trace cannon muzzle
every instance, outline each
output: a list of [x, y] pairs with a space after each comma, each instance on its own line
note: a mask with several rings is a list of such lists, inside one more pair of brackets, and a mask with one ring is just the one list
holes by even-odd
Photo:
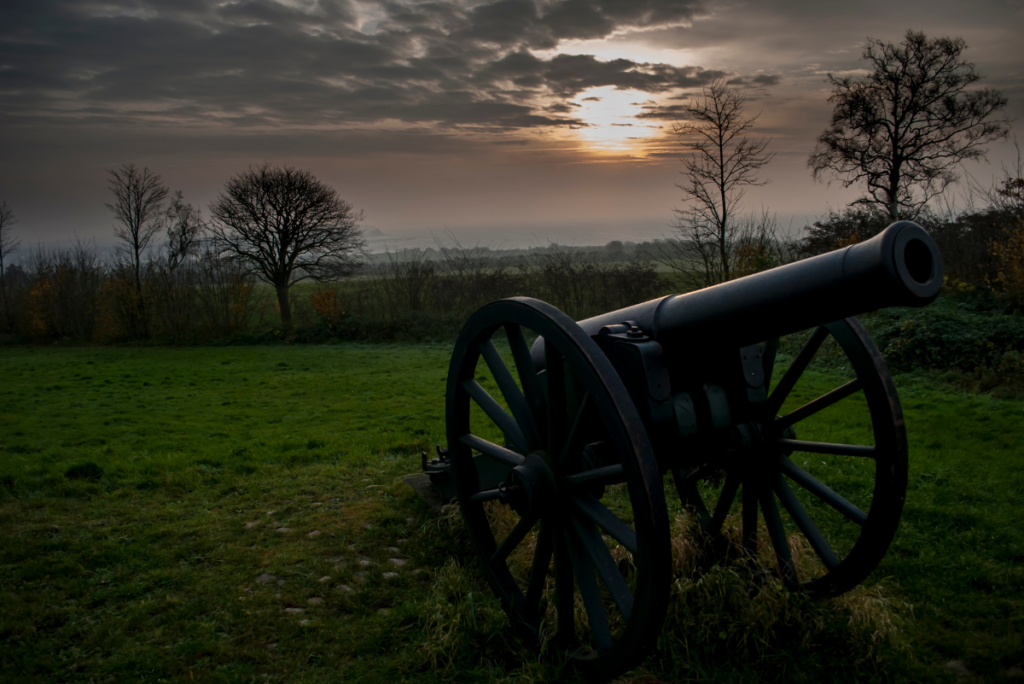
[[581, 321], [579, 325], [590, 335], [596, 335], [603, 326], [633, 321], [647, 334], [669, 349], [704, 347], [724, 345], [740, 347], [844, 318], [890, 306], [924, 306], [936, 299], [943, 280], [941, 256], [933, 239], [918, 224], [900, 220], [870, 240], [811, 258], [686, 294], [668, 296]]

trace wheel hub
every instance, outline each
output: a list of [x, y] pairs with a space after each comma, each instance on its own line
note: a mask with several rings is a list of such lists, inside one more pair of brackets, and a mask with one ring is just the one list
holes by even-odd
[[791, 427], [786, 428], [781, 435], [772, 430], [771, 424], [758, 421], [752, 421], [735, 427], [738, 448], [733, 460], [741, 470], [749, 475], [763, 474], [778, 469], [778, 460], [786, 451], [775, 441], [779, 436], [792, 439], [796, 434]]
[[525, 463], [515, 467], [509, 473], [508, 480], [498, 487], [508, 495], [506, 502], [521, 515], [532, 512], [542, 516], [556, 499], [556, 483], [554, 475], [544, 456], [538, 453], [531, 453], [526, 456]]

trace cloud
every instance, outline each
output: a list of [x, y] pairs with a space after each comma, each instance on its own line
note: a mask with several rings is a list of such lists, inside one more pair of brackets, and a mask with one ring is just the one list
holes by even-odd
[[370, 5], [342, 0], [307, 1], [241, 0], [230, 2], [190, 0], [162, 3], [151, 0], [8, 0], [0, 41], [0, 125], [47, 121], [62, 124], [265, 128], [275, 130], [385, 125], [389, 122], [451, 129], [502, 130], [578, 124], [567, 108], [556, 105], [589, 88], [607, 86], [656, 93], [702, 85], [720, 72], [624, 59], [602, 60], [585, 54], [538, 57], [533, 52], [556, 47], [561, 40], [605, 38], [620, 31], [689, 25], [703, 10], [700, 0], [554, 0], [499, 0], [472, 5], [464, 0], [388, 0]]
[[666, 106], [656, 105], [645, 105], [642, 112], [635, 118], [644, 119], [665, 120], [674, 121], [688, 117], [686, 105], [670, 105]]

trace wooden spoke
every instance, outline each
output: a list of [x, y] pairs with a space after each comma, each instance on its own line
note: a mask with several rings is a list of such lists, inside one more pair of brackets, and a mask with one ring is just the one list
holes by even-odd
[[538, 536], [529, 580], [525, 594], [526, 600], [526, 611], [528, 615], [535, 616], [539, 615], [539, 606], [545, 585], [553, 550], [552, 532], [549, 524], [543, 522]]
[[529, 452], [526, 438], [516, 421], [494, 400], [473, 378], [463, 382], [463, 386], [466, 391], [476, 402], [490, 419], [500, 428], [507, 440], [523, 453]]
[[708, 531], [713, 535], [719, 534], [725, 519], [730, 509], [740, 485], [740, 478], [737, 476], [729, 475], [726, 479], [716, 505], [714, 514], [708, 526]]
[[761, 508], [764, 515], [770, 540], [775, 551], [780, 573], [787, 586], [794, 587], [798, 585], [799, 581], [783, 524], [771, 489], [767, 487], [760, 487], [759, 494]]
[[536, 516], [528, 514], [522, 518], [492, 555], [490, 559], [491, 563], [504, 563], [508, 556], [523, 540], [536, 523], [538, 519]]
[[588, 618], [595, 646], [599, 652], [607, 651], [612, 647], [613, 643], [607, 617], [592, 565], [578, 538], [571, 531], [572, 527], [567, 527], [564, 531], [573, 571]]
[[766, 392], [770, 391], [771, 381], [779, 345], [779, 338], [773, 338], [765, 341], [762, 350], [762, 360], [764, 379], [764, 387]]
[[534, 419], [534, 423], [539, 435], [545, 435], [544, 395], [532, 357], [531, 353], [521, 326], [509, 323], [504, 326], [522, 389], [530, 406]]
[[569, 647], [575, 643], [574, 608], [575, 604], [574, 593], [573, 565], [564, 534], [560, 533], [554, 534], [555, 576], [555, 582], [557, 609], [557, 637], [564, 647]]
[[695, 486], [698, 481], [717, 468], [717, 465], [711, 463], [707, 463], [701, 466], [693, 468], [687, 475], [683, 476], [680, 473], [680, 480], [679, 484], [686, 487]]
[[585, 444], [586, 432], [582, 427], [586, 413], [591, 406], [591, 396], [589, 392], [584, 394], [572, 426], [567, 438], [564, 448], [558, 457], [557, 463], [565, 468], [573, 465], [566, 460], [569, 455], [581, 453]]
[[635, 531], [592, 495], [587, 494], [579, 497], [573, 497], [573, 502], [578, 512], [590, 521], [598, 525], [632, 554], [637, 554], [637, 541]]
[[814, 523], [786, 481], [779, 475], [774, 483], [773, 488], [781, 502], [818, 556], [829, 570], [839, 566], [839, 560]]
[[743, 481], [742, 502], [742, 530], [743, 548], [750, 557], [756, 557], [757, 551], [758, 488], [749, 478]]
[[784, 474], [856, 524], [863, 526], [867, 520], [867, 514], [812, 476], [789, 459], [784, 457], [781, 461], [781, 469]]
[[586, 552], [592, 564], [624, 618], [628, 621], [633, 608], [633, 596], [619, 571], [616, 563], [597, 528], [590, 522], [574, 518], [573, 522], [576, 535], [582, 547]]
[[814, 442], [781, 438], [776, 441], [778, 445], [786, 447], [795, 451], [846, 456], [875, 458], [875, 448], [869, 446]]
[[567, 406], [564, 359], [558, 349], [545, 341], [545, 351], [546, 365], [545, 372], [547, 388], [547, 400], [548, 452], [554, 454], [560, 454], [566, 442], [567, 426]]
[[480, 351], [517, 423], [526, 438], [528, 448], [536, 448], [539, 444], [530, 407], [523, 393], [520, 389], [491, 340], [487, 339], [480, 344]]
[[819, 326], [812, 335], [790, 367], [783, 376], [769, 398], [765, 406], [765, 412], [770, 416], [776, 415], [787, 397], [821, 345], [829, 334], [827, 328]]
[[829, 392], [782, 417], [775, 420], [773, 424], [774, 428], [780, 431], [828, 407], [857, 392], [863, 387], [860, 379], [854, 379], [838, 388]]
[[522, 465], [526, 460], [522, 455], [501, 446], [494, 444], [475, 435], [467, 433], [461, 436], [459, 440], [461, 443], [496, 459], [510, 464], [514, 466]]
[[477, 501], [482, 502], [497, 499], [501, 497], [502, 493], [499, 489], [491, 489], [478, 492], [469, 496], [470, 501]]
[[566, 482], [572, 486], [580, 485], [585, 483], [594, 484], [613, 484], [624, 481], [622, 464], [614, 464], [616, 465], [607, 466], [584, 471], [566, 476]]

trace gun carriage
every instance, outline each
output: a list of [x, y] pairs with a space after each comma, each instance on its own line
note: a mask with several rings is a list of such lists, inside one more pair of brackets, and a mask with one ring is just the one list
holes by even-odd
[[[908, 452], [900, 401], [881, 354], [854, 315], [890, 306], [925, 306], [936, 298], [942, 282], [941, 257], [930, 235], [912, 222], [897, 222], [867, 242], [687, 294], [668, 296], [578, 322], [543, 301], [517, 297], [487, 304], [470, 317], [456, 343], [447, 377], [446, 420], [448, 447], [424, 467], [442, 497], [456, 498], [487, 578], [516, 629], [530, 640], [552, 636], [571, 662], [590, 679], [609, 679], [635, 666], [655, 642], [665, 617], [671, 581], [670, 515], [665, 493], [667, 481], [707, 542], [730, 554], [770, 560], [767, 567], [791, 589], [822, 597], [842, 594], [863, 581], [882, 559], [897, 530], [907, 487]], [[809, 381], [816, 398], [796, 402], [793, 390], [817, 354], [828, 354], [833, 372]], [[812, 550], [812, 563], [797, 564], [791, 549], [799, 542]], [[846, 374], [839, 386], [820, 390], [821, 379]]]

